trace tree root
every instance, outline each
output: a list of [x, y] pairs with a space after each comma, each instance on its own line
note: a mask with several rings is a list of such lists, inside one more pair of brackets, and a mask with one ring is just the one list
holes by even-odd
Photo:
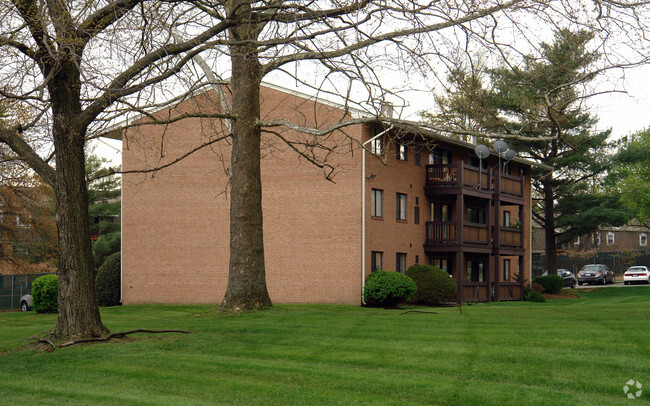
[[427, 311], [415, 310], [409, 310], [399, 314], [402, 315], [413, 312], [414, 313], [422, 313], [435, 314], [439, 314], [436, 312]]
[[107, 342], [113, 339], [125, 337], [124, 336], [136, 333], [148, 333], [152, 334], [165, 333], [173, 333], [194, 334], [195, 332], [191, 331], [172, 329], [161, 330], [139, 329], [112, 333], [104, 337], [100, 337], [82, 338], [68, 341], [57, 345], [52, 341], [46, 338], [35, 336], [30, 337], [26, 340], [34, 340], [40, 343], [48, 344], [50, 347], [46, 351], [50, 352], [58, 348], [68, 347], [76, 344], [100, 342]]

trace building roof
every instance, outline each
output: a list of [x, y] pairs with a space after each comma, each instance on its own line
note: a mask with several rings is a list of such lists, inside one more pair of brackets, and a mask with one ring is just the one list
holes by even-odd
[[[308, 94], [281, 86], [266, 82], [262, 82], [262, 86], [277, 91], [285, 93], [311, 101], [350, 112], [354, 122], [352, 125], [365, 122], [370, 123], [374, 122], [376, 123], [381, 122], [385, 125], [392, 125], [396, 128], [409, 132], [414, 132], [416, 129], [418, 133], [427, 138], [459, 146], [473, 151], [477, 144], [468, 142], [443, 134], [432, 129], [425, 123], [386, 117], [376, 116], [367, 111], [355, 108], [317, 96]], [[142, 118], [141, 114], [132, 118], [122, 121], [110, 127], [103, 132], [98, 136], [119, 140], [122, 138], [122, 130], [132, 122]], [[514, 157], [512, 161], [528, 166], [534, 166], [549, 172], [553, 170], [551, 166], [518, 157]], [[490, 149], [490, 155], [495, 156], [499, 155], [494, 149]], [[209, 91], [213, 89], [206, 89], [204, 92]]]

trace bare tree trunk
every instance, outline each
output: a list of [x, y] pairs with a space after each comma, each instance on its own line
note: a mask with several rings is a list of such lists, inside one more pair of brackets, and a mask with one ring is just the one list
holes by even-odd
[[[232, 75], [231, 83], [233, 95], [232, 107], [234, 116], [231, 168], [230, 250], [229, 278], [226, 293], [220, 308], [221, 311], [237, 311], [261, 309], [272, 305], [266, 286], [263, 239], [262, 194], [260, 163], [261, 159], [260, 146], [261, 131], [259, 126], [260, 114], [260, 99], [259, 92], [262, 76], [256, 45], [231, 45]], [[241, 24], [231, 30], [231, 36], [238, 40], [256, 40], [260, 28], [252, 24]], [[240, 10], [245, 7], [249, 7], [246, 2], [232, 1], [232, 8]]]
[[110, 331], [102, 324], [95, 292], [95, 275], [89, 231], [87, 187], [86, 188], [84, 148], [86, 130], [76, 122], [81, 110], [78, 91], [81, 87], [78, 69], [73, 62], [62, 63], [57, 76], [50, 88], [54, 116], [53, 130], [56, 158], [56, 181], [54, 186], [56, 197], [56, 217], [59, 241], [58, 285], [58, 315], [56, 324], [50, 333], [55, 339], [76, 339], [106, 336]]

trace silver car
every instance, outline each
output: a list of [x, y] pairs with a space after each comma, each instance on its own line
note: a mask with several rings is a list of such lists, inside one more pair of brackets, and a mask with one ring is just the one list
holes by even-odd
[[20, 310], [24, 312], [32, 309], [32, 297], [31, 293], [27, 293], [29, 294], [23, 295], [20, 299]]

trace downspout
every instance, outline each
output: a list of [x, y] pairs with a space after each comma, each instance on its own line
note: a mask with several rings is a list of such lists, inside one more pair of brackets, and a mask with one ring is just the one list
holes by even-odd
[[387, 133], [395, 127], [392, 124], [390, 127], [374, 136], [362, 144], [362, 247], [361, 251], [362, 266], [361, 279], [362, 283], [361, 288], [361, 300], [362, 304], [365, 304], [363, 297], [363, 293], [365, 286], [366, 262], [365, 264], [366, 241], [366, 203], [365, 199], [366, 193], [366, 145]]

